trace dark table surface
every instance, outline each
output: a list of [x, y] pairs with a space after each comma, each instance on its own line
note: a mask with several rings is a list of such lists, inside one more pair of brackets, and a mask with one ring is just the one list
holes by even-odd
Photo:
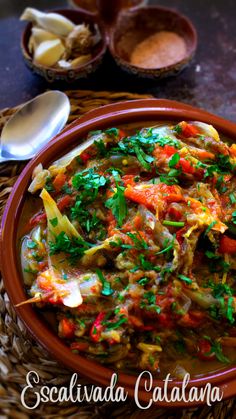
[[[181, 101], [201, 107], [229, 119], [236, 121], [236, 7], [235, 0], [166, 0], [158, 1], [152, 0], [150, 4], [158, 4], [172, 7], [187, 15], [194, 23], [198, 32], [199, 43], [196, 55], [189, 67], [178, 76], [159, 81], [141, 80], [130, 76], [123, 72], [113, 63], [112, 59], [108, 57], [100, 69], [89, 79], [79, 81], [74, 85], [68, 87], [80, 89], [128, 91], [142, 93], [150, 93], [160, 98], [167, 98]], [[19, 16], [25, 7], [32, 6], [42, 10], [57, 7], [68, 6], [67, 2], [62, 0], [36, 0], [32, 1], [26, 0], [0, 0], [0, 108], [11, 107], [29, 99], [51, 87], [38, 76], [34, 75], [26, 68], [21, 55], [20, 46], [20, 36], [25, 23], [18, 20]]]

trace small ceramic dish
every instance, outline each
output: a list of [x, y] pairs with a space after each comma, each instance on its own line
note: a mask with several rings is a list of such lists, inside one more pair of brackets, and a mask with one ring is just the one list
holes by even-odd
[[[98, 12], [97, 11], [97, 0], [68, 0], [69, 4], [74, 7], [77, 8], [84, 9], [94, 13]], [[137, 6], [143, 5], [147, 3], [147, 0], [121, 0], [121, 3], [124, 8], [136, 7]]]
[[97, 8], [96, 5], [96, 0], [68, 0], [69, 5], [70, 5], [73, 7], [86, 10], [93, 13], [96, 13]]
[[[28, 66], [36, 73], [44, 77], [48, 82], [59, 81], [70, 82], [94, 72], [102, 61], [107, 48], [119, 66], [133, 75], [156, 79], [178, 74], [191, 61], [197, 46], [197, 34], [192, 24], [186, 17], [175, 11], [157, 6], [152, 6], [141, 7], [146, 0], [115, 0], [111, 3], [106, 0], [97, 0], [98, 9], [95, 13], [95, 3], [91, 3], [89, 11], [81, 8], [54, 11], [65, 16], [77, 24], [84, 22], [91, 25], [98, 24], [102, 39], [94, 49], [92, 59], [83, 65], [72, 69], [62, 69], [54, 67], [46, 67], [36, 64], [33, 60], [28, 47], [32, 24], [28, 24], [23, 33], [21, 45], [24, 58]], [[153, 36], [162, 37], [161, 42], [161, 52], [156, 49], [156, 42], [159, 46], [159, 39], [152, 40], [152, 48], [149, 52], [149, 59], [154, 60], [154, 65], [147, 64], [137, 65], [132, 60], [132, 54], [138, 46]], [[89, 5], [86, 1], [73, 1], [73, 3], [85, 8]], [[169, 52], [168, 65], [161, 58]], [[174, 47], [170, 35], [174, 40]], [[155, 64], [158, 58], [159, 65]], [[145, 53], [148, 48], [144, 47]]]
[[[24, 204], [27, 198], [27, 191], [34, 168], [40, 163], [45, 167], [74, 147], [85, 138], [88, 132], [126, 124], [141, 123], [147, 124], [164, 120], [172, 121], [189, 120], [197, 120], [212, 124], [222, 134], [236, 141], [236, 124], [202, 110], [183, 104], [167, 100], [147, 99], [114, 104], [102, 107], [88, 113], [72, 124], [61, 134], [52, 140], [34, 159], [30, 161], [21, 174], [14, 186], [4, 212], [1, 227], [0, 252], [1, 271], [3, 276], [6, 290], [14, 307], [27, 298], [24, 286], [19, 263], [17, 243], [17, 234]], [[110, 385], [111, 376], [114, 372], [113, 368], [106, 367], [96, 362], [71, 352], [70, 348], [65, 344], [47, 324], [41, 315], [37, 313], [33, 306], [27, 304], [16, 307], [16, 311], [34, 337], [57, 359], [72, 370], [88, 378], [94, 382], [106, 386]], [[203, 390], [206, 384], [219, 387], [223, 392], [223, 398], [236, 396], [236, 367], [231, 365], [215, 372], [207, 373], [190, 380], [185, 392], [186, 399], [188, 399], [189, 392], [192, 387]], [[146, 380], [142, 378], [139, 383], [139, 400], [144, 402], [145, 407], [149, 402], [154, 388], [164, 389], [164, 382], [159, 379], [153, 379], [152, 389], [148, 388]], [[121, 372], [119, 376], [118, 385], [128, 391], [129, 396], [133, 397], [137, 376]], [[168, 407], [186, 406], [188, 403], [192, 407], [200, 404], [205, 401], [197, 402], [169, 402], [165, 400], [157, 402], [159, 406]], [[183, 388], [183, 382], [174, 380], [168, 385], [168, 398], [173, 387]]]
[[93, 14], [86, 11], [80, 10], [61, 9], [52, 11], [64, 16], [76, 24], [84, 23], [89, 25], [92, 29], [96, 23], [98, 25], [98, 29], [101, 35], [101, 39], [97, 45], [92, 49], [92, 58], [86, 63], [77, 67], [69, 69], [53, 67], [46, 67], [34, 62], [32, 55], [29, 50], [29, 41], [31, 33], [32, 24], [28, 23], [22, 35], [21, 44], [21, 48], [25, 62], [30, 69], [37, 74], [45, 78], [49, 82], [59, 81], [72, 82], [80, 78], [86, 77], [97, 69], [102, 62], [102, 60], [107, 48], [105, 37], [104, 27], [100, 23]]
[[[110, 41], [109, 45], [111, 53], [120, 67], [132, 74], [149, 78], [160, 78], [177, 74], [187, 66], [193, 56], [197, 46], [197, 34], [191, 22], [184, 16], [173, 10], [165, 8], [152, 6], [154, 7], [144, 7], [133, 10], [120, 13], [115, 24], [110, 31]], [[172, 35], [168, 42], [170, 43], [177, 42], [176, 46], [172, 50], [172, 54], [168, 59], [170, 63], [165, 66], [165, 62], [159, 59], [161, 65], [155, 66], [155, 57], [150, 57], [153, 64], [149, 68], [145, 67], [145, 61], [142, 67], [135, 65], [132, 61], [132, 55], [136, 47], [149, 38], [158, 33], [164, 35], [164, 40], [162, 36], [161, 42], [165, 41], [165, 37]], [[157, 43], [161, 40], [157, 38], [149, 45], [153, 50], [153, 43], [156, 42], [154, 47], [158, 55]], [[144, 49], [147, 49], [148, 44], [143, 44], [142, 53], [145, 53]], [[178, 54], [181, 47], [184, 48], [181, 55]], [[161, 48], [168, 49], [168, 44]], [[146, 58], [149, 58], [146, 52]]]

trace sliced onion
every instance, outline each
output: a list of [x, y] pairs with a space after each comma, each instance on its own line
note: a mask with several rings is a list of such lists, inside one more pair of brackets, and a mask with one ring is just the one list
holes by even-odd
[[201, 122], [195, 121], [191, 123], [192, 125], [197, 127], [200, 128], [200, 131], [203, 135], [214, 138], [218, 143], [220, 140], [219, 135], [215, 128], [212, 125]]
[[104, 143], [106, 139], [106, 134], [99, 133], [99, 134], [94, 135], [89, 138], [84, 142], [56, 161], [49, 167], [49, 171], [52, 176], [54, 176], [60, 172], [64, 172], [67, 166], [72, 162], [74, 158], [78, 157], [84, 151], [91, 146], [94, 142], [98, 140], [102, 140]]

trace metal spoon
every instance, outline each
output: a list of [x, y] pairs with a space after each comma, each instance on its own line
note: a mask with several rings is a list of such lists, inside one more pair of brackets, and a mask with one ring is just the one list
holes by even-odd
[[49, 91], [34, 98], [21, 107], [8, 121], [3, 128], [1, 138], [1, 149], [0, 162], [4, 162], [12, 160], [28, 160], [35, 156], [38, 151], [51, 139], [62, 130], [68, 118], [70, 111], [70, 103], [68, 98], [63, 92], [57, 91]]

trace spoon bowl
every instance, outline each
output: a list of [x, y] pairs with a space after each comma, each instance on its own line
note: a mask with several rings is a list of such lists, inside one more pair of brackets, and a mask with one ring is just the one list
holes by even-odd
[[31, 100], [22, 106], [8, 121], [3, 128], [1, 138], [1, 151], [0, 162], [15, 160], [27, 160], [33, 157], [42, 149], [45, 144], [62, 130], [66, 123], [70, 112], [70, 103], [68, 98], [63, 92], [57, 91], [48, 91]]

